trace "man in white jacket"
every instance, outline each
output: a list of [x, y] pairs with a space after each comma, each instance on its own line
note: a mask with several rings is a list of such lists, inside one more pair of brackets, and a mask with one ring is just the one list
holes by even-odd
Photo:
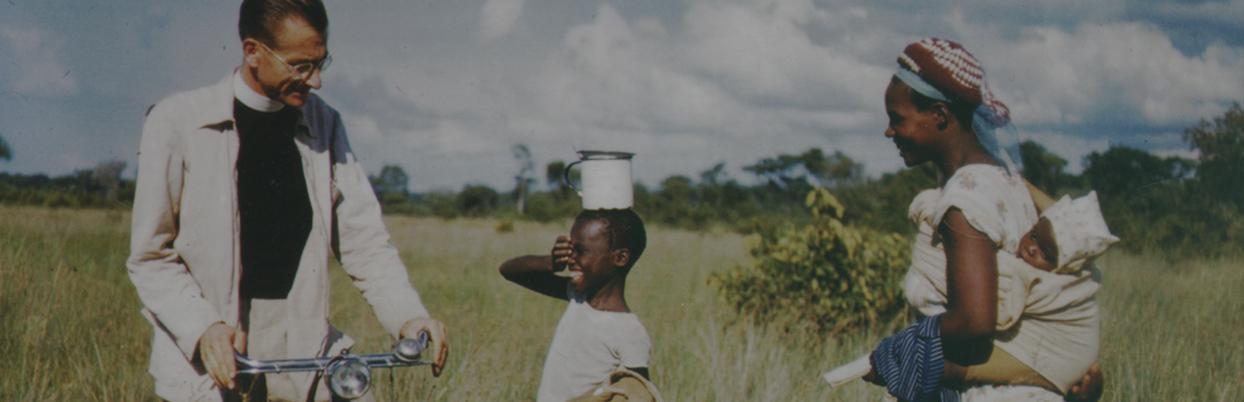
[[244, 0], [238, 21], [244, 61], [234, 72], [215, 85], [175, 94], [151, 107], [144, 125], [133, 215], [129, 274], [144, 306], [142, 313], [154, 327], [150, 369], [158, 396], [173, 401], [225, 400], [243, 395], [274, 400], [328, 400], [330, 395], [314, 374], [270, 374], [245, 385], [236, 379], [235, 350], [263, 360], [337, 354], [352, 342], [329, 325], [328, 258], [335, 255], [389, 333], [399, 339], [427, 331], [431, 336], [435, 375], [439, 375], [449, 351], [444, 326], [427, 313], [389, 237], [369, 181], [350, 148], [340, 115], [310, 90], [321, 88], [321, 72], [332, 62], [327, 50], [328, 20], [320, 0]]

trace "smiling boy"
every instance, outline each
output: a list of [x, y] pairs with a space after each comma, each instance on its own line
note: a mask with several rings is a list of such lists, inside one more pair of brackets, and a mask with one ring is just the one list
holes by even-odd
[[646, 247], [646, 235], [642, 221], [631, 209], [615, 210], [585, 210], [577, 216], [569, 237], [559, 235], [549, 255], [532, 255], [514, 258], [502, 264], [498, 270], [506, 279], [542, 294], [570, 302], [557, 327], [547, 356], [538, 393], [538, 401], [564, 401], [590, 393], [599, 385], [608, 381], [615, 370], [626, 369], [647, 379], [651, 342], [646, 330], [636, 315], [632, 313], [625, 299], [626, 278]]

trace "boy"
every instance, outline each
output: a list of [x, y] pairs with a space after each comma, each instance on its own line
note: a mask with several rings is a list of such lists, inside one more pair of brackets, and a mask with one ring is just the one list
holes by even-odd
[[627, 369], [647, 379], [651, 342], [646, 330], [627, 305], [624, 294], [627, 276], [646, 247], [646, 233], [641, 219], [631, 209], [583, 210], [576, 218], [569, 238], [559, 235], [549, 255], [532, 255], [514, 258], [502, 264], [498, 270], [508, 280], [545, 295], [568, 301], [568, 306], [558, 325], [547, 356], [538, 393], [538, 402], [562, 402], [591, 393], [597, 386], [609, 381], [612, 373], [620, 369]]

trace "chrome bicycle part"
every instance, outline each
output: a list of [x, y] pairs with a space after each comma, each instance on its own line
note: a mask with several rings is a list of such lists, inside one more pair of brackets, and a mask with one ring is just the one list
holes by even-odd
[[256, 360], [240, 354], [234, 354], [239, 373], [256, 374], [298, 372], [323, 372], [334, 395], [349, 400], [357, 399], [366, 393], [370, 387], [371, 377], [370, 369], [428, 365], [432, 363], [420, 358], [429, 345], [430, 337], [427, 332], [421, 332], [414, 338], [405, 338], [398, 342], [390, 353], [365, 355], [355, 355], [344, 352], [339, 356], [269, 360]]

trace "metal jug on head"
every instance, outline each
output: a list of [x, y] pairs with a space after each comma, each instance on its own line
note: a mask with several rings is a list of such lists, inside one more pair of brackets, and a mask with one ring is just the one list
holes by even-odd
[[[630, 209], [633, 205], [633, 185], [631, 173], [631, 160], [634, 154], [629, 152], [585, 150], [578, 152], [580, 159], [567, 165], [563, 173], [563, 181], [582, 197], [582, 208], [586, 210], [607, 209]], [[580, 176], [581, 188], [573, 184], [570, 179], [571, 168], [582, 163]]]

